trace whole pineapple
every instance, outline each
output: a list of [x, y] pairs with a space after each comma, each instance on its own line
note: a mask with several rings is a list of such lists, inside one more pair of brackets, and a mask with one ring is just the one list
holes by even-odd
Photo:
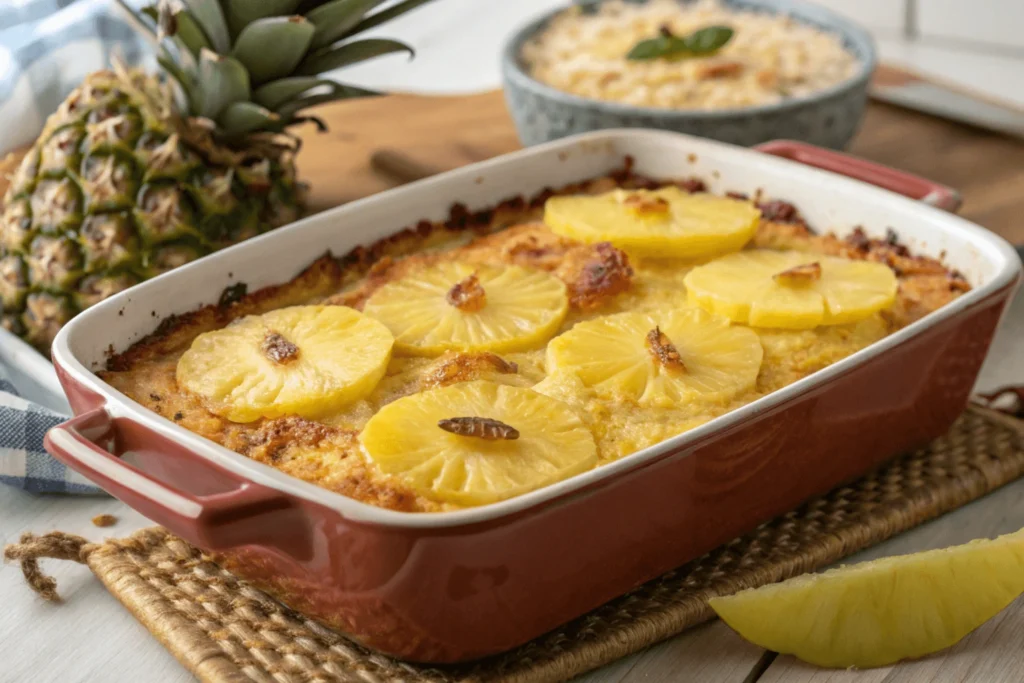
[[306, 108], [329, 101], [376, 94], [318, 77], [322, 72], [411, 48], [399, 42], [381, 39], [351, 40], [354, 36], [429, 1], [407, 0], [374, 12], [385, 0], [163, 0], [137, 14], [118, 0], [134, 21], [158, 46], [162, 76], [116, 66], [113, 70], [93, 73], [62, 103], [12, 177], [0, 206], [0, 298], [3, 326], [46, 352], [59, 329], [80, 311], [123, 289], [211, 252], [295, 220], [304, 209], [304, 186], [296, 180], [297, 139], [285, 132], [289, 126], [316, 118], [302, 115]]

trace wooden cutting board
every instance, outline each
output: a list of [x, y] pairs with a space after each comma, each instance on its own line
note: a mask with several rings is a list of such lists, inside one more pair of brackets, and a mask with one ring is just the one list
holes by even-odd
[[[372, 170], [370, 156], [382, 148], [399, 150], [417, 164], [436, 170], [446, 170], [516, 149], [519, 145], [500, 91], [454, 98], [399, 95], [329, 105], [316, 112], [329, 124], [330, 132], [319, 134], [310, 128], [301, 131], [305, 146], [299, 159], [301, 175], [313, 185], [311, 200], [314, 209], [322, 209], [399, 184], [395, 179]], [[1024, 243], [1024, 143], [936, 118], [872, 102], [862, 129], [850, 149], [851, 153], [921, 175], [959, 189], [966, 199], [961, 214], [1017, 243]]]
[[[325, 106], [315, 112], [329, 125], [329, 132], [319, 134], [311, 125], [299, 130], [305, 144], [299, 157], [300, 175], [312, 185], [311, 208], [318, 211], [400, 184], [401, 180], [373, 169], [370, 156], [382, 149], [398, 150], [415, 164], [431, 171], [442, 171], [485, 159], [520, 147], [500, 91], [476, 95], [453, 97], [429, 97], [398, 95], [349, 101]], [[1024, 142], [887, 105], [872, 103], [861, 131], [852, 146], [851, 153], [915, 173], [959, 189], [966, 198], [961, 214], [1019, 244], [1024, 243]], [[2, 188], [3, 165], [0, 161], [0, 192]]]

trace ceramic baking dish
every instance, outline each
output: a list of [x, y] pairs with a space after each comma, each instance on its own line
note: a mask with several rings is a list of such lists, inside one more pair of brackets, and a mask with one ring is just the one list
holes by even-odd
[[[405, 186], [320, 214], [205, 258], [126, 291], [82, 313], [60, 332], [52, 356], [76, 417], [49, 433], [46, 446], [54, 455], [125, 502], [218, 558], [224, 565], [298, 609], [380, 651], [415, 661], [448, 662], [480, 657], [516, 646], [672, 568], [691, 560], [780, 513], [944, 432], [963, 408], [1002, 312], [1020, 277], [1020, 261], [1009, 244], [976, 225], [927, 204], [785, 158], [667, 132], [626, 130], [591, 133], [531, 148]], [[159, 320], [215, 302], [222, 289], [240, 280], [255, 288], [286, 281], [327, 250], [339, 255], [424, 219], [442, 219], [456, 200], [477, 208], [621, 168], [627, 154], [638, 172], [652, 177], [703, 177], [714, 191], [757, 191], [795, 202], [813, 226], [846, 231], [859, 224], [876, 237], [892, 225], [912, 250], [945, 258], [974, 288], [947, 306], [840, 362], [692, 431], [552, 486], [497, 504], [448, 513], [404, 513], [373, 507], [314, 486], [223, 448], [140, 406], [96, 377], [111, 349], [122, 350], [151, 332]], [[795, 143], [773, 143], [767, 151], [874, 180], [947, 207], [957, 203], [951, 192], [896, 172]]]

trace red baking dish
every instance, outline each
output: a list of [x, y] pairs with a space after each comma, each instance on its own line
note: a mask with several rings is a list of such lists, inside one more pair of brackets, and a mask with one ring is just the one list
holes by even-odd
[[[55, 339], [53, 360], [76, 417], [48, 433], [49, 452], [139, 511], [217, 557], [223, 565], [299, 610], [384, 653], [421, 662], [451, 662], [480, 657], [517, 646], [835, 486], [943, 433], [962, 411], [1003, 311], [1020, 278], [1021, 260], [1003, 239], [947, 212], [861, 181], [880, 183], [954, 209], [956, 194], [920, 179], [797, 143], [771, 143], [764, 153], [666, 132], [627, 130], [591, 133], [538, 146], [384, 193], [323, 213], [193, 263], [113, 297], [75, 318]], [[850, 357], [734, 412], [599, 469], [502, 503], [448, 513], [406, 513], [376, 508], [314, 486], [223, 448], [143, 408], [102, 381], [93, 371], [103, 367], [110, 348], [120, 351], [151, 332], [156, 320], [214, 302], [224, 287], [241, 280], [256, 288], [288, 280], [327, 249], [338, 255], [423, 219], [442, 219], [453, 201], [484, 208], [504, 198], [601, 175], [621, 166], [626, 155], [634, 157], [637, 172], [654, 177], [703, 177], [713, 191], [757, 192], [795, 202], [812, 225], [844, 232], [859, 224], [873, 237], [893, 226], [911, 250], [945, 258], [974, 288], [954, 302]], [[861, 177], [855, 181], [808, 164]]]

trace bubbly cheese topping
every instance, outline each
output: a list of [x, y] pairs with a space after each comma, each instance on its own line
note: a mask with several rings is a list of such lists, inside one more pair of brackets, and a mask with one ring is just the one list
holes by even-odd
[[[790, 222], [762, 221], [751, 246], [791, 249], [883, 262], [899, 274], [900, 291], [893, 307], [854, 323], [804, 330], [755, 329], [764, 352], [754, 385], [735, 392], [712, 392], [698, 400], [674, 403], [633, 401], [588, 387], [573, 373], [547, 370], [545, 342], [515, 352], [447, 352], [437, 357], [393, 356], [382, 379], [365, 398], [312, 420], [293, 416], [236, 424], [215, 414], [201, 397], [179, 388], [174, 376], [179, 359], [200, 333], [225, 326], [231, 319], [302, 303], [342, 304], [361, 310], [376, 290], [409, 274], [447, 262], [514, 265], [549, 272], [564, 282], [571, 306], [557, 332], [568, 331], [578, 322], [618, 313], [658, 311], [688, 307], [684, 278], [697, 263], [631, 257], [606, 243], [584, 244], [557, 235], [536, 219], [537, 211], [517, 211], [518, 224], [473, 238], [459, 232], [437, 228], [430, 236], [410, 237], [366, 270], [355, 273], [332, 259], [324, 259], [287, 285], [250, 296], [227, 311], [210, 307], [169, 326], [113, 360], [104, 379], [133, 399], [189, 429], [238, 452], [300, 478], [375, 505], [406, 511], [454, 510], [459, 504], [425, 498], [366, 461], [357, 437], [369, 420], [383, 407], [407, 395], [477, 379], [530, 389], [568, 404], [593, 435], [597, 450], [596, 467], [681, 433], [798, 380], [865, 347], [958, 296], [968, 285], [936, 261], [914, 257], [892, 240], [871, 240], [858, 231], [846, 239], [812, 234], [795, 211], [782, 212]], [[499, 212], [492, 217], [491, 229], [511, 219]]]

